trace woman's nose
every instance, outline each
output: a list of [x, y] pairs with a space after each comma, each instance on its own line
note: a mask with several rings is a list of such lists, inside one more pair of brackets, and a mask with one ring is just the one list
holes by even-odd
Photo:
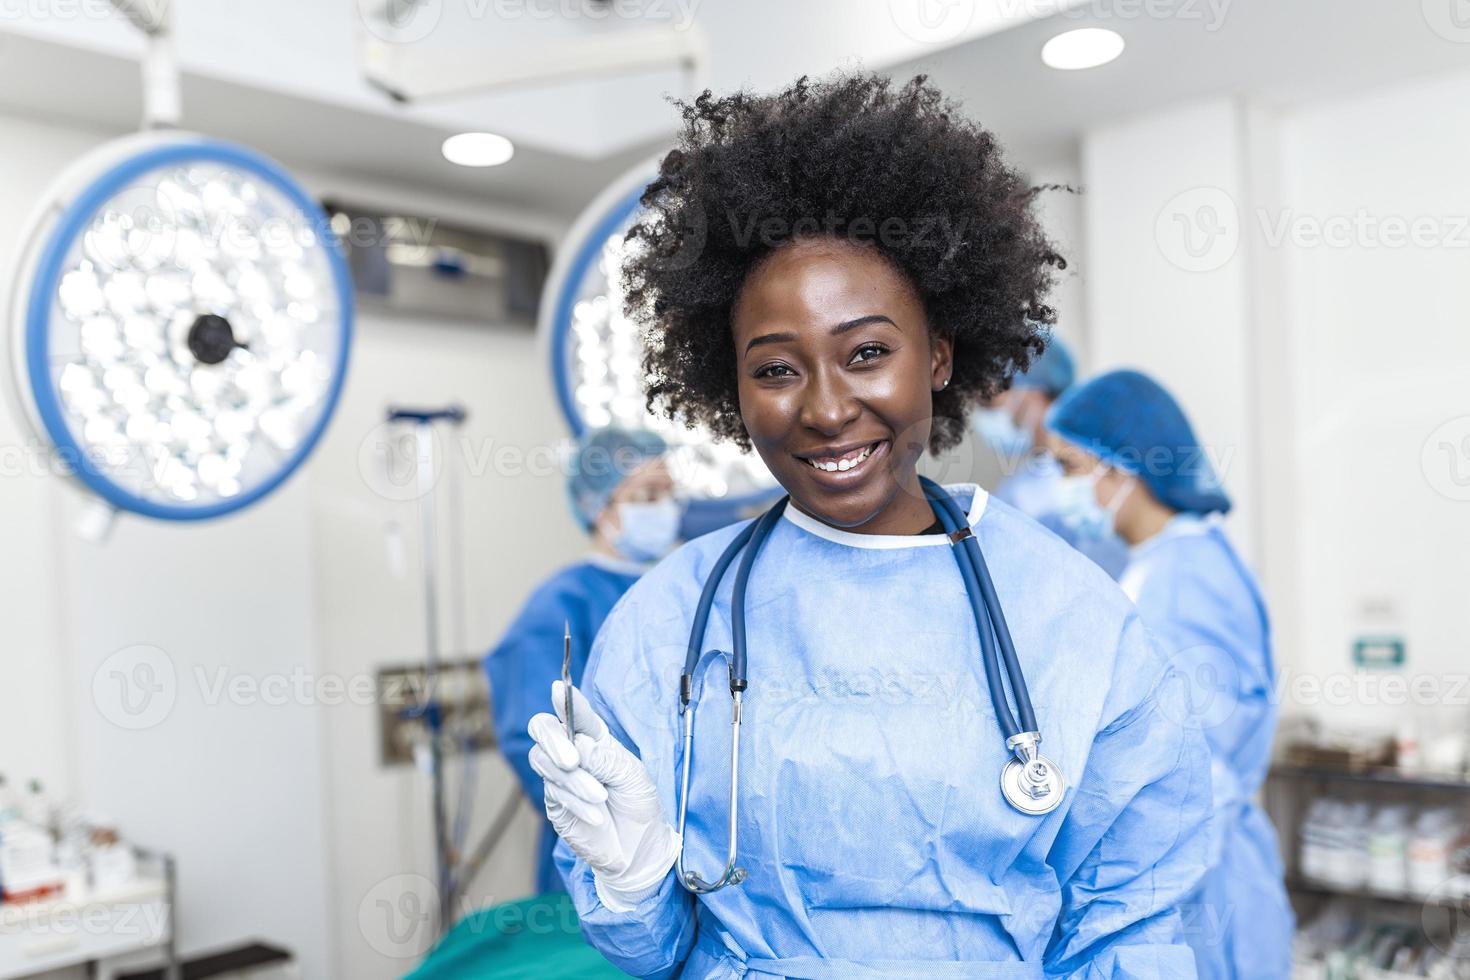
[[801, 421], [804, 426], [827, 435], [837, 435], [860, 414], [860, 404], [850, 387], [832, 371], [818, 371], [811, 378], [803, 393]]

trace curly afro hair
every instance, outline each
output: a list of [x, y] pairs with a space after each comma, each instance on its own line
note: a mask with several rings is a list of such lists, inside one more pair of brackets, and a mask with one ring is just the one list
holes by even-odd
[[629, 230], [623, 273], [627, 315], [644, 330], [648, 408], [751, 448], [740, 414], [731, 314], [746, 276], [761, 259], [795, 238], [829, 235], [876, 248], [912, 282], [933, 331], [951, 338], [955, 347], [952, 383], [934, 397], [934, 423], [928, 448], [937, 453], [961, 441], [970, 405], [999, 392], [1044, 349], [1054, 312], [1043, 302], [1056, 270], [1066, 266], [1042, 233], [1032, 208], [1036, 192], [1004, 162], [994, 135], [969, 120], [922, 75], [898, 88], [881, 75], [845, 74], [814, 82], [804, 77], [782, 92], [762, 97], [743, 92], [717, 99], [707, 90], [690, 104], [681, 102], [683, 133], [641, 198], [645, 216]]

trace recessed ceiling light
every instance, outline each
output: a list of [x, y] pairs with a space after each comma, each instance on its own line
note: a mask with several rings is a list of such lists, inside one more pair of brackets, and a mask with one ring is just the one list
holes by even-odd
[[452, 136], [445, 140], [442, 146], [442, 153], [447, 160], [458, 165], [470, 167], [493, 167], [509, 162], [515, 152], [511, 140], [497, 134], [481, 132], [468, 132]]
[[1062, 33], [1051, 38], [1044, 46], [1041, 53], [1042, 61], [1050, 67], [1061, 70], [1076, 70], [1096, 67], [1112, 61], [1121, 54], [1125, 46], [1124, 38], [1115, 31], [1101, 28], [1083, 28]]

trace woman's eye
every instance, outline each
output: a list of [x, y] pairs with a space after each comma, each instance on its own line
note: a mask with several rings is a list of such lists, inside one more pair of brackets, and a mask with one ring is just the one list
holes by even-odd
[[787, 365], [778, 363], [763, 366], [755, 372], [755, 378], [785, 377], [794, 374]]
[[853, 362], [859, 363], [873, 360], [887, 353], [887, 348], [879, 344], [866, 344], [857, 349], [854, 353], [853, 358]]

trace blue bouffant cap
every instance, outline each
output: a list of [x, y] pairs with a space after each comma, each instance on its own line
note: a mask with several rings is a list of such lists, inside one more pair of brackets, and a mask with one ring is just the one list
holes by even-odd
[[590, 530], [618, 487], [629, 474], [640, 466], [663, 455], [668, 450], [665, 441], [654, 432], [609, 427], [584, 431], [569, 465], [567, 489], [569, 501], [574, 514], [586, 530]]
[[1138, 477], [1160, 502], [1177, 511], [1201, 514], [1229, 511], [1231, 503], [1212, 464], [1179, 404], [1157, 381], [1135, 370], [1117, 370], [1096, 377], [1066, 392], [1050, 409], [1045, 426], [1061, 437], [1100, 458], [1104, 463]]

